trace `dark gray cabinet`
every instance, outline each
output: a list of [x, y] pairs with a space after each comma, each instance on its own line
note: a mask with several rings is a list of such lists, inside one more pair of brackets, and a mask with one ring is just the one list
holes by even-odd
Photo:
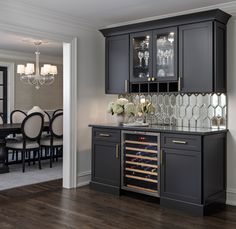
[[106, 85], [105, 89], [107, 94], [114, 94], [125, 93], [129, 92], [129, 84], [128, 86], [129, 80], [129, 35], [121, 35], [119, 36], [114, 36], [106, 38], [106, 80], [105, 85]]
[[[106, 29], [100, 30], [106, 38], [106, 93], [113, 93], [117, 94], [131, 92], [137, 93], [154, 92], [169, 92], [198, 93], [221, 92], [226, 92], [226, 25], [230, 15], [218, 9], [208, 11], [185, 15], [169, 18]], [[129, 79], [130, 85], [126, 86]], [[130, 36], [130, 44], [128, 42]]]
[[179, 29], [179, 76], [181, 80], [181, 92], [209, 92], [214, 91], [213, 84], [213, 35], [213, 22], [204, 22], [202, 23], [197, 23], [188, 25], [180, 26]]
[[226, 26], [216, 21], [211, 21], [207, 22], [196, 23], [182, 26], [179, 27], [179, 66], [180, 88], [181, 92], [226, 92]]
[[[204, 215], [219, 209], [225, 205], [226, 197], [226, 132], [212, 132], [199, 134], [195, 134], [186, 132], [175, 133], [151, 129], [156, 133], [160, 133], [161, 152], [157, 162], [160, 166], [160, 184], [160, 205], [181, 210], [198, 215]], [[140, 149], [137, 148], [146, 144], [135, 145], [139, 136], [143, 133], [143, 129], [132, 129], [132, 140], [127, 140], [125, 137], [121, 143], [121, 136], [122, 130], [130, 130], [129, 127], [119, 127], [106, 126], [90, 125], [93, 127], [92, 134], [92, 177], [90, 185], [96, 190], [107, 192], [119, 195], [121, 190], [128, 190], [123, 187], [121, 188], [121, 163], [127, 163], [126, 158], [127, 154], [121, 155], [121, 146], [126, 148], [125, 144], [133, 144], [133, 152], [129, 146], [135, 157], [140, 156]], [[140, 172], [144, 169], [143, 178], [148, 178], [149, 182], [151, 178], [146, 176], [150, 175], [147, 164], [148, 162], [147, 155], [142, 158], [147, 161], [141, 165], [139, 165], [140, 161], [132, 161], [129, 172], [137, 172], [142, 176]], [[143, 179], [136, 179], [135, 187], [139, 186], [145, 188]], [[137, 170], [133, 165], [138, 164], [141, 168]], [[150, 146], [146, 150], [150, 152]], [[125, 160], [121, 162], [122, 156]], [[141, 142], [145, 139], [140, 138]], [[134, 174], [130, 175], [134, 178]]]
[[197, 214], [203, 215], [225, 204], [226, 197], [225, 176], [225, 169], [226, 147], [225, 143], [226, 139], [226, 134], [215, 134], [207, 136], [186, 135], [180, 134], [162, 134], [161, 139], [162, 150], [161, 157], [161, 196], [160, 203], [164, 206], [180, 209]]
[[201, 152], [187, 150], [171, 149], [162, 149], [162, 154], [161, 177], [161, 196], [163, 197], [200, 204], [201, 202]]
[[92, 153], [92, 171], [91, 186], [101, 190], [116, 194], [119, 194], [120, 186], [120, 166], [121, 168], [120, 161], [120, 131], [116, 131], [107, 129], [93, 129]]

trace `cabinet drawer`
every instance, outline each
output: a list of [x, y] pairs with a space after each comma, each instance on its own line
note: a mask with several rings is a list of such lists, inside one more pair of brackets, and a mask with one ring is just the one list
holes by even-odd
[[174, 134], [162, 134], [161, 137], [161, 144], [162, 148], [166, 148], [181, 149], [188, 150], [201, 151], [201, 136], [190, 135]]
[[117, 130], [98, 128], [94, 128], [93, 131], [93, 140], [97, 140], [102, 141], [100, 140], [104, 141], [103, 140], [111, 142], [120, 142], [120, 132], [121, 131]]

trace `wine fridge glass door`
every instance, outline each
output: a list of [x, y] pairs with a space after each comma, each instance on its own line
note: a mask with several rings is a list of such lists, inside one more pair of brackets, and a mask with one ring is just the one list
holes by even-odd
[[160, 159], [159, 153], [160, 151], [160, 135], [157, 133], [136, 132], [128, 131], [123, 131], [122, 134], [123, 151], [122, 154], [122, 188], [128, 190], [145, 194], [153, 196], [159, 196], [160, 172], [159, 173], [160, 163], [159, 165]]

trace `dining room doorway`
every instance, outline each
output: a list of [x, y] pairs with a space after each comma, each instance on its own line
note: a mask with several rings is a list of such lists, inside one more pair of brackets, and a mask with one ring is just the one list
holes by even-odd
[[[65, 37], [67, 38], [62, 39], [60, 35], [56, 39], [57, 42], [61, 42], [63, 49], [63, 97], [63, 124], [63, 133], [64, 137], [63, 144], [63, 152], [72, 152], [69, 154], [63, 154], [63, 166], [61, 166], [62, 171], [63, 183], [63, 187], [68, 188], [75, 187], [77, 182], [76, 181], [76, 175], [77, 171], [76, 164], [76, 131], [77, 133], [76, 125], [76, 121], [75, 114], [72, 113], [76, 110], [76, 81], [75, 77], [77, 69], [77, 38], [71, 38]], [[42, 38], [41, 34], [37, 36]], [[10, 176], [10, 173], [6, 175]], [[34, 173], [32, 177], [36, 175]], [[30, 180], [28, 177], [26, 180]], [[21, 28], [21, 32], [23, 31]], [[75, 133], [74, 135], [71, 133]], [[44, 180], [38, 181], [40, 182]], [[36, 32], [39, 33], [39, 31]]]

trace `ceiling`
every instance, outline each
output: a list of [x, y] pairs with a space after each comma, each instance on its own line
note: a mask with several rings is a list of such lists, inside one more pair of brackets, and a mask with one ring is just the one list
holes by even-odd
[[[88, 24], [93, 27], [100, 28], [109, 26], [113, 24], [117, 24], [139, 19], [164, 15], [209, 6], [222, 3], [232, 2], [232, 0], [157, 0], [85, 0], [42, 0], [38, 1], [26, 0], [18, 0], [18, 2], [24, 3], [24, 7], [35, 8], [40, 11], [46, 10], [48, 11], [64, 17], [69, 17], [74, 20], [79, 22]], [[22, 41], [27, 39], [28, 41], [37, 40], [37, 37], [27, 37], [7, 32], [0, 31], [0, 49], [11, 51], [34, 53], [35, 49], [32, 43]], [[41, 54], [53, 56], [62, 56], [62, 43], [52, 41], [45, 39], [48, 43], [41, 45], [40, 50]]]
[[[29, 37], [3, 31], [0, 30], [0, 49], [11, 51], [20, 52], [30, 53], [34, 54], [35, 50], [35, 45], [34, 47], [33, 41], [38, 40], [36, 37]], [[63, 48], [63, 44], [59, 42], [53, 41], [46, 39], [42, 39], [43, 43], [40, 47], [40, 53], [45, 55], [56, 56], [62, 56]]]
[[94, 26], [99, 27], [103, 27], [108, 26], [112, 24], [120, 23], [138, 19], [180, 12], [197, 8], [205, 7], [217, 4], [223, 3], [232, 2], [232, 0], [59, 0], [42, 0], [38, 1], [26, 0], [19, 0], [34, 6], [42, 7], [43, 8], [65, 14], [75, 18], [80, 19]]

